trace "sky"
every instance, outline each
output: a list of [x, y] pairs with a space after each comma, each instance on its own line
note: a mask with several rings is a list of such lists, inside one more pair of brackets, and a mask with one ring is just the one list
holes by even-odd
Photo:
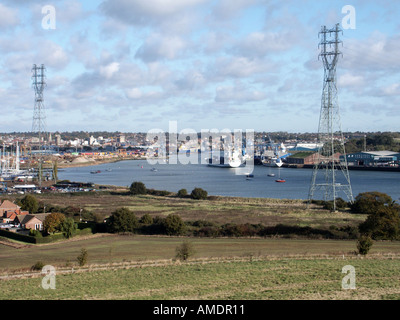
[[347, 132], [399, 131], [400, 81], [400, 1], [280, 0], [53, 0], [40, 1], [0, 0], [0, 95], [1, 101], [0, 132], [31, 132], [35, 94], [32, 85], [32, 64], [45, 65], [47, 87], [43, 90], [47, 131], [96, 131], [147, 132], [154, 129], [168, 131], [171, 122], [177, 123], [178, 131], [189, 128], [196, 131], [212, 129], [301, 132], [317, 132], [320, 112], [324, 73], [323, 65], [319, 57], [319, 32], [322, 26], [333, 28], [338, 22], [343, 30], [341, 52], [337, 67], [338, 100], [342, 130]]

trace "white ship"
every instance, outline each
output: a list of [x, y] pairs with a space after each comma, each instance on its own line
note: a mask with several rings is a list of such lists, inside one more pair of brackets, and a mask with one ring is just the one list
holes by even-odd
[[263, 165], [267, 167], [282, 167], [283, 163], [281, 158], [274, 157], [263, 161]]

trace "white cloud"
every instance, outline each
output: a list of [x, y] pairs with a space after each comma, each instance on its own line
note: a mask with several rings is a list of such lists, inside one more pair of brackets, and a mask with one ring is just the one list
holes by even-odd
[[339, 86], [344, 87], [359, 87], [364, 85], [364, 78], [361, 76], [352, 75], [351, 73], [347, 73], [339, 77], [338, 82]]
[[250, 88], [239, 82], [237, 82], [233, 85], [229, 86], [220, 86], [216, 88], [216, 92], [215, 101], [218, 102], [224, 102], [228, 103], [230, 102], [241, 103], [265, 100], [266, 96], [265, 92], [260, 91], [253, 88]]
[[120, 67], [120, 63], [116, 62], [113, 62], [105, 66], [100, 67], [100, 74], [108, 79], [110, 79], [115, 73], [119, 71]]
[[0, 18], [1, 16], [0, 23], [0, 28], [4, 29], [9, 27], [13, 27], [19, 24], [20, 20], [18, 16], [18, 11], [14, 9], [12, 9], [0, 3]]
[[211, 68], [211, 72], [218, 78], [224, 79], [228, 77], [231, 78], [243, 78], [250, 77], [257, 74], [267, 72], [273, 68], [273, 64], [259, 59], [244, 57], [223, 57], [221, 58], [217, 58], [214, 67]]
[[178, 17], [189, 10], [200, 4], [205, 2], [207, 0], [145, 0], [147, 1], [139, 0], [105, 0], [100, 6], [101, 10], [106, 14], [116, 19], [124, 21], [126, 23], [134, 25], [158, 25], [167, 19], [171, 19]]
[[143, 45], [137, 50], [135, 57], [140, 59], [146, 62], [152, 62], [165, 59], [169, 59], [170, 60], [175, 59], [182, 55], [186, 45], [185, 41], [181, 38], [177, 36], [165, 36], [158, 34], [153, 34], [148, 37]]

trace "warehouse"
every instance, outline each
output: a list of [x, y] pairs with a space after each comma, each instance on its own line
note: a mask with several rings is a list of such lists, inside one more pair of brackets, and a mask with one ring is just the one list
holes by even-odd
[[398, 165], [400, 157], [400, 153], [389, 151], [373, 151], [369, 152], [362, 152], [347, 154], [346, 158], [349, 166], [391, 166]]

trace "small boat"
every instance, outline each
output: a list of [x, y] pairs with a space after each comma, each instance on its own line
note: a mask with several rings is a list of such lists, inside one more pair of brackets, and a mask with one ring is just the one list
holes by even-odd
[[92, 173], [90, 174], [94, 174], [101, 173], [101, 171], [99, 170], [94, 170], [90, 172]]
[[271, 173], [272, 174], [268, 174], [269, 177], [275, 177], [275, 174]]
[[278, 180], [274, 180], [278, 183], [284, 183], [287, 181], [283, 179], [276, 179]]
[[153, 172], [157, 172], [158, 170], [156, 168], [152, 168], [151, 171]]
[[109, 168], [105, 170], [108, 172], [111, 172], [112, 170], [113, 169]]

